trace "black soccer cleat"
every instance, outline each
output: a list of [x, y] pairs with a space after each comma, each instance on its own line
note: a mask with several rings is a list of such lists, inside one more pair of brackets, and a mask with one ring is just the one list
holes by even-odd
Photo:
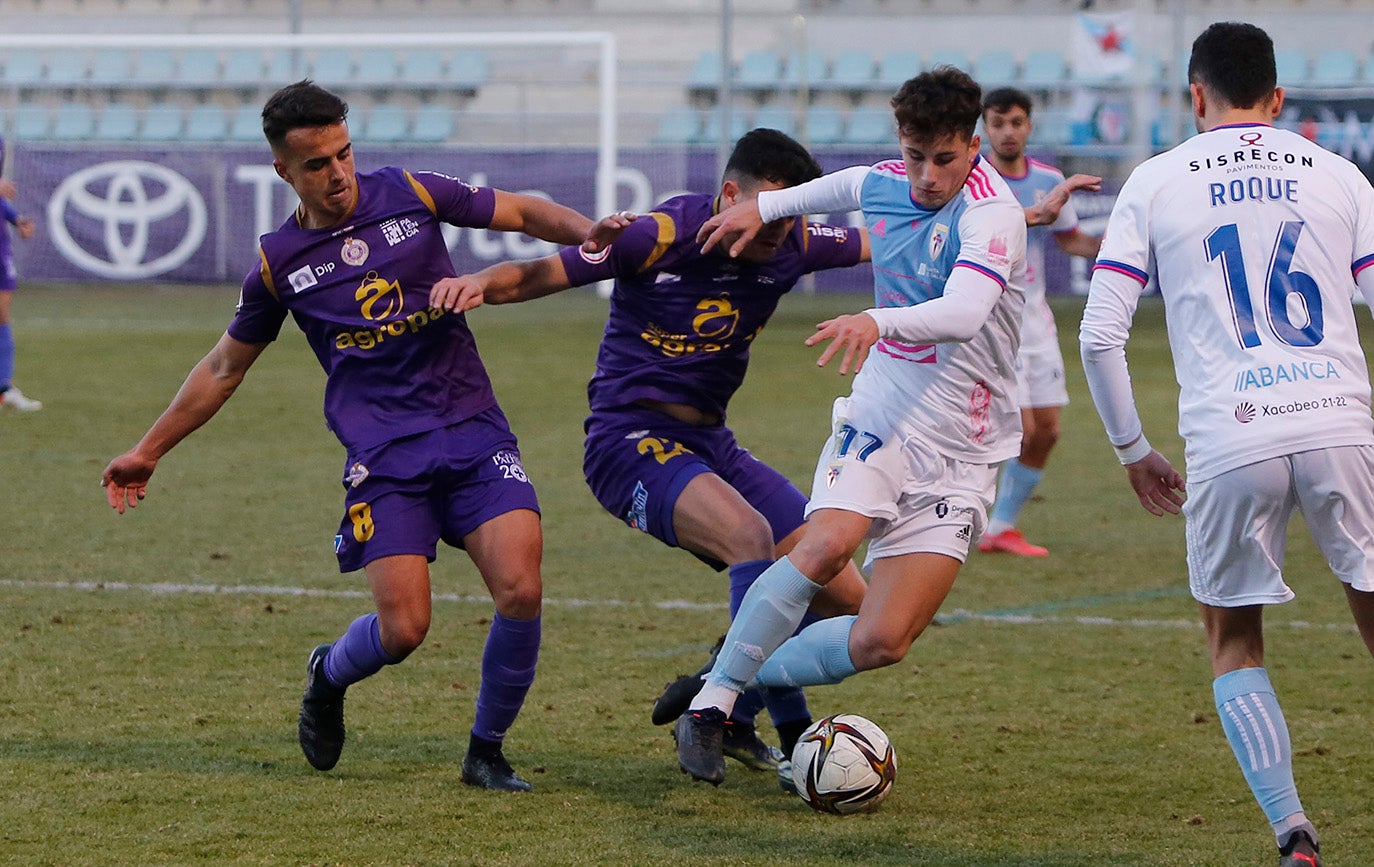
[[324, 671], [324, 661], [332, 644], [323, 644], [313, 649], [308, 662], [306, 687], [302, 700], [298, 724], [298, 735], [302, 750], [309, 763], [318, 770], [325, 771], [332, 769], [339, 760], [345, 740], [343, 710], [345, 691], [329, 682]]
[[479, 755], [469, 752], [463, 760], [460, 776], [462, 782], [469, 785], [491, 790], [518, 792], [527, 792], [532, 790], [532, 785], [517, 775], [502, 753], [491, 756]]
[[755, 771], [776, 771], [785, 757], [781, 751], [763, 741], [752, 724], [732, 721], [727, 719], [723, 727], [722, 742], [722, 753]]
[[651, 711], [651, 720], [654, 725], [663, 725], [674, 723], [682, 714], [686, 713], [692, 700], [701, 689], [704, 677], [711, 671], [722, 647], [725, 635], [722, 635], [715, 644], [705, 665], [693, 675], [683, 675], [666, 685], [662, 694], [656, 700]]
[[711, 707], [700, 710], [687, 712], [680, 716], [674, 728], [674, 736], [677, 746], [680, 769], [696, 780], [718, 785], [725, 779], [725, 771], [722, 741], [726, 715], [718, 708]]
[[1293, 833], [1285, 846], [1280, 847], [1279, 867], [1321, 867], [1322, 863], [1317, 844], [1305, 830], [1300, 830]]

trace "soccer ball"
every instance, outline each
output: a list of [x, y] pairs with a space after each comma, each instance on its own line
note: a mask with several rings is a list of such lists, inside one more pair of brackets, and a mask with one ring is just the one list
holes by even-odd
[[889, 794], [896, 775], [896, 757], [888, 737], [877, 724], [857, 714], [840, 713], [818, 720], [802, 734], [793, 751], [792, 766], [797, 793], [817, 812], [846, 814], [875, 810]]

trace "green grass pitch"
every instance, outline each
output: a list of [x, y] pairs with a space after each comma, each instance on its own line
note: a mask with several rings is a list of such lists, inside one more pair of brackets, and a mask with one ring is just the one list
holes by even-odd
[[[341, 508], [342, 451], [321, 423], [322, 373], [290, 323], [219, 417], [163, 460], [143, 507], [120, 518], [106, 504], [98, 483], [103, 465], [141, 435], [230, 318], [236, 289], [24, 286], [14, 304], [21, 385], [47, 407], [35, 415], [0, 413], [0, 861], [18, 864], [658, 864], [1225, 865], [1273, 863], [1272, 838], [1215, 720], [1202, 633], [1186, 585], [1181, 519], [1154, 519], [1138, 507], [1104, 439], [1076, 361], [1077, 299], [1056, 306], [1072, 381], [1061, 442], [1022, 527], [1053, 554], [1039, 563], [974, 554], [936, 624], [898, 665], [809, 693], [814, 713], [859, 712], [885, 727], [899, 754], [895, 793], [875, 815], [822, 817], [779, 791], [775, 779], [732, 765], [721, 788], [692, 784], [677, 771], [670, 731], [649, 725], [649, 704], [670, 676], [696, 668], [725, 623], [725, 578], [611, 519], [581, 481], [581, 421], [605, 303], [583, 293], [471, 314], [475, 331], [541, 497], [546, 532], [544, 642], [538, 677], [506, 752], [537, 789], [524, 797], [476, 791], [458, 783], [491, 603], [465, 556], [445, 549], [434, 567], [435, 614], [428, 642], [408, 661], [349, 691], [349, 741], [339, 767], [325, 775], [309, 769], [296, 746], [295, 723], [307, 652], [370, 607], [361, 575], [338, 575], [330, 548]], [[1299, 786], [1330, 864], [1374, 864], [1372, 669], [1335, 582], [1303, 533], [1294, 533], [1287, 572], [1300, 598], [1269, 613], [1269, 666], [1292, 730]], [[806, 487], [834, 397], [848, 385], [800, 343], [816, 321], [863, 300], [790, 297], [755, 345], [753, 369], [730, 414], [742, 442]], [[1135, 385], [1151, 439], [1178, 461], [1173, 378], [1158, 303], [1144, 303], [1130, 349]]]

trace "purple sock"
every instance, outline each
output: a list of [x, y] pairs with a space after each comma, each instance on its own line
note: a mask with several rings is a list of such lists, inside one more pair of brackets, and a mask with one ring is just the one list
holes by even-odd
[[357, 618], [333, 645], [325, 658], [324, 669], [326, 678], [337, 687], [344, 688], [377, 672], [383, 667], [400, 661], [386, 652], [381, 643], [377, 613], [372, 613]]
[[498, 743], [503, 740], [510, 725], [515, 721], [534, 678], [541, 637], [541, 621], [539, 617], [529, 620], [508, 619], [497, 612], [494, 616], [482, 657], [481, 678], [472, 733], [477, 738]]
[[748, 589], [759, 576], [773, 563], [769, 560], [744, 561], [729, 568], [730, 590], [730, 596], [729, 607], [731, 620], [733, 620]]

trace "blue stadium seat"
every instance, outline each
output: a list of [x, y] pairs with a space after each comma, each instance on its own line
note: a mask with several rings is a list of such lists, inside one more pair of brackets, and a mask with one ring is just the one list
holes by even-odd
[[1060, 87], [1065, 83], [1067, 74], [1067, 64], [1064, 54], [1060, 51], [1052, 49], [1038, 49], [1027, 53], [1020, 80], [1023, 87], [1035, 89], [1050, 89]]
[[444, 63], [443, 56], [438, 50], [428, 49], [410, 49], [400, 66], [400, 78], [406, 85], [425, 86], [442, 84], [444, 80]]
[[454, 52], [449, 59], [446, 80], [449, 87], [458, 91], [471, 95], [487, 83], [490, 72], [488, 60], [484, 52], [472, 50]]
[[701, 124], [701, 118], [696, 110], [688, 106], [671, 106], [659, 115], [657, 130], [654, 136], [654, 142], [664, 144], [686, 144], [697, 140]]
[[263, 142], [261, 109], [257, 105], [245, 103], [233, 111], [229, 121], [226, 136], [228, 140], [236, 142]]
[[[124, 102], [112, 102], [104, 106], [95, 122], [94, 137], [98, 141], [111, 142], [133, 141], [137, 136], [139, 115], [135, 105]], [[72, 135], [63, 135], [62, 138], [72, 138]]]
[[828, 76], [828, 66], [825, 56], [815, 52], [809, 52], [804, 55], [793, 54], [788, 57], [783, 67], [782, 80], [791, 87], [799, 87], [804, 79], [809, 90], [819, 86], [823, 86]]
[[698, 54], [689, 82], [689, 90], [693, 92], [708, 92], [714, 94], [719, 87], [721, 76], [721, 56], [719, 51], [713, 50], [706, 50]]
[[228, 138], [228, 118], [225, 112], [219, 105], [212, 103], [195, 105], [187, 115], [183, 138], [188, 141], [201, 142], [216, 142]]
[[50, 134], [52, 138], [69, 141], [82, 141], [92, 138], [95, 124], [94, 115], [90, 105], [83, 103], [65, 103], [60, 105], [55, 113]]
[[1014, 85], [1018, 81], [1017, 63], [1013, 53], [1005, 50], [988, 50], [979, 55], [974, 63], [972, 73], [985, 91], [996, 87]]
[[144, 141], [164, 142], [177, 141], [183, 137], [184, 115], [181, 107], [170, 103], [155, 103], [147, 108], [144, 113], [140, 136]]
[[224, 83], [234, 85], [255, 85], [263, 80], [265, 75], [265, 67], [261, 50], [256, 49], [236, 48], [229, 51], [226, 56], [222, 76]]
[[943, 65], [953, 66], [966, 72], [970, 71], [970, 61], [967, 53], [961, 49], [951, 48], [942, 48], [934, 51], [928, 59], [926, 68], [932, 68]]
[[[700, 142], [707, 144], [716, 144], [720, 137], [720, 117], [719, 112], [713, 110], [705, 113], [705, 120], [700, 133]], [[749, 129], [747, 119], [742, 111], [732, 110], [730, 117], [728, 137], [731, 143], [736, 141]]]
[[359, 56], [353, 78], [360, 84], [373, 87], [393, 87], [396, 83], [398, 72], [398, 59], [394, 50], [378, 47], [374, 47], [362, 51]]
[[411, 141], [426, 143], [440, 143], [445, 142], [452, 137], [455, 127], [455, 119], [451, 108], [444, 104], [433, 103], [421, 106], [415, 113], [411, 135]]
[[1360, 64], [1354, 51], [1336, 49], [1324, 49], [1317, 55], [1309, 82], [1317, 86], [1350, 86], [1360, 82]]
[[409, 121], [406, 109], [402, 106], [390, 104], [375, 105], [361, 116], [361, 129], [356, 130], [357, 137], [365, 141], [374, 142], [395, 143], [406, 139], [409, 128]]
[[131, 61], [130, 52], [122, 49], [101, 49], [95, 53], [90, 62], [89, 77], [93, 85], [117, 87], [125, 84], [129, 81], [131, 73]]
[[916, 51], [908, 49], [895, 49], [884, 55], [878, 67], [877, 82], [884, 90], [894, 90], [907, 80], [918, 74], [922, 68], [920, 56]]
[[306, 62], [300, 51], [286, 48], [276, 48], [267, 53], [261, 75], [258, 83], [274, 90], [302, 77]]
[[762, 91], [771, 91], [776, 89], [782, 76], [782, 61], [775, 51], [765, 49], [755, 49], [747, 52], [741, 60], [736, 81], [737, 86], [743, 90]]
[[188, 49], [181, 53], [175, 79], [181, 86], [207, 88], [219, 83], [221, 79], [220, 62], [215, 52], [207, 49]]
[[135, 53], [129, 80], [140, 84], [169, 86], [178, 83], [177, 57], [172, 50], [146, 48]]
[[63, 86], [75, 86], [84, 85], [88, 76], [89, 55], [85, 51], [69, 50], [50, 52], [47, 58], [45, 80], [48, 84]]
[[307, 62], [305, 75], [327, 88], [337, 88], [349, 83], [353, 76], [353, 63], [348, 51], [340, 49], [318, 49]]
[[843, 116], [840, 110], [831, 106], [820, 105], [811, 107], [807, 114], [807, 132], [806, 137], [812, 144], [819, 145], [835, 144], [844, 140]]
[[891, 110], [875, 108], [855, 109], [851, 114], [845, 137], [846, 142], [853, 144], [889, 144], [896, 150], [896, 136], [895, 121]]
[[774, 129], [791, 136], [796, 136], [796, 123], [795, 114], [790, 106], [772, 104], [761, 106], [755, 114], [752, 126]]
[[1308, 80], [1308, 59], [1305, 51], [1293, 49], [1276, 50], [1275, 55], [1277, 70], [1277, 78], [1279, 85], [1285, 87], [1305, 84]]
[[19, 140], [39, 140], [48, 138], [50, 133], [51, 113], [47, 106], [39, 103], [23, 103], [17, 107], [13, 116], [12, 137]]
[[1047, 109], [1035, 109], [1033, 116], [1033, 130], [1031, 138], [1032, 145], [1040, 146], [1065, 145], [1070, 143], [1071, 133], [1069, 117], [1067, 111]]
[[0, 64], [3, 64], [3, 81], [6, 85], [13, 86], [36, 85], [45, 80], [45, 70], [43, 56], [38, 50], [24, 49], [12, 49], [0, 58]]
[[854, 49], [841, 52], [835, 59], [828, 82], [833, 89], [862, 90], [873, 86], [876, 68], [875, 60], [867, 51]]

